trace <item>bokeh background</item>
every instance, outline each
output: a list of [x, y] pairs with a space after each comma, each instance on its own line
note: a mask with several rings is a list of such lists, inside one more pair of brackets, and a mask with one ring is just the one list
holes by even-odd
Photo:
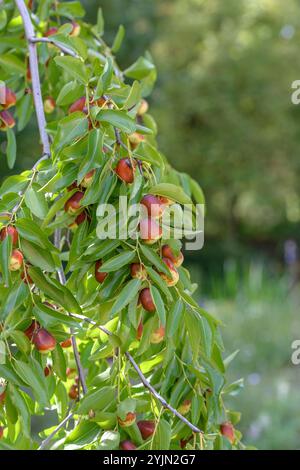
[[[240, 427], [246, 443], [262, 449], [296, 449], [300, 447], [300, 409], [299, 404], [300, 368], [291, 363], [292, 341], [300, 339], [299, 316], [299, 275], [298, 245], [300, 238], [300, 106], [291, 104], [292, 82], [300, 78], [300, 0], [116, 0], [83, 0], [89, 22], [95, 21], [97, 7], [102, 6], [106, 22], [105, 40], [111, 44], [120, 22], [126, 27], [126, 38], [118, 55], [119, 64], [125, 68], [147, 49], [151, 52], [158, 69], [158, 81], [150, 100], [151, 112], [159, 124], [159, 138], [161, 149], [177, 169], [192, 174], [201, 184], [207, 198], [206, 239], [203, 251], [185, 255], [199, 287], [199, 300], [224, 322], [224, 342], [228, 354], [239, 351], [229, 371], [230, 378], [234, 380], [244, 377], [244, 386], [238, 396], [234, 396], [230, 405], [242, 412]], [[37, 156], [32, 136], [36, 129], [34, 121], [18, 138], [18, 159], [14, 172], [30, 167]], [[1, 179], [10, 173], [3, 153], [0, 157]]]

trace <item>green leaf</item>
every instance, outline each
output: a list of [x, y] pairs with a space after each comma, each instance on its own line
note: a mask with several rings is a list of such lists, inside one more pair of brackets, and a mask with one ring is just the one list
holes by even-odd
[[6, 285], [10, 284], [10, 275], [9, 266], [12, 248], [12, 241], [10, 236], [8, 236], [4, 238], [4, 239], [0, 244], [0, 267], [3, 278]]
[[166, 283], [162, 278], [155, 270], [148, 266], [146, 266], [146, 270], [148, 274], [152, 281], [156, 284], [166, 297], [169, 302], [172, 302], [173, 299], [168, 287]]
[[53, 251], [57, 250], [48, 239], [45, 233], [35, 221], [31, 219], [19, 218], [16, 222], [16, 227], [21, 238], [24, 238], [29, 241], [47, 250]]
[[8, 365], [1, 364], [0, 367], [0, 377], [4, 378], [8, 383], [13, 384], [19, 387], [24, 387], [25, 383], [17, 374], [10, 364]]
[[213, 339], [212, 332], [209, 324], [207, 320], [201, 316], [196, 312], [187, 308], [185, 312], [185, 321], [189, 336], [194, 359], [196, 359], [199, 352], [200, 346], [203, 350], [203, 351], [208, 358], [211, 356]]
[[44, 220], [42, 224], [42, 228], [45, 228], [54, 217], [64, 206], [66, 202], [76, 191], [75, 189], [74, 191], [66, 192], [63, 196], [56, 200], [50, 208], [47, 215]]
[[31, 211], [34, 215], [40, 219], [44, 219], [48, 212], [48, 206], [43, 193], [37, 191], [38, 187], [39, 186], [33, 185], [27, 189], [25, 193], [25, 201], [26, 205]]
[[137, 279], [131, 279], [125, 286], [122, 290], [117, 299], [113, 305], [111, 312], [111, 315], [115, 315], [114, 314], [119, 312], [130, 303], [130, 302], [135, 296], [138, 292], [140, 288], [142, 283], [141, 280]]
[[0, 365], [1, 365], [5, 364], [6, 360], [6, 346], [4, 341], [2, 340], [0, 340]]
[[106, 431], [102, 436], [99, 444], [98, 447], [99, 450], [114, 450], [119, 448], [120, 440], [120, 435], [118, 432], [114, 431]]
[[123, 252], [111, 258], [107, 261], [103, 263], [103, 264], [100, 269], [99, 267], [99, 272], [111, 272], [116, 271], [122, 267], [129, 264], [135, 259], [136, 255], [135, 251], [123, 251]]
[[141, 87], [139, 82], [135, 80], [130, 89], [130, 92], [123, 106], [124, 109], [130, 109], [133, 107], [140, 101], [141, 97]]
[[71, 75], [82, 84], [87, 85], [89, 80], [89, 76], [88, 69], [84, 63], [79, 59], [69, 56], [56, 56], [54, 59], [57, 65], [61, 67], [70, 75]]
[[65, 356], [62, 347], [58, 344], [57, 344], [55, 349], [51, 352], [53, 369], [54, 371], [61, 380], [66, 381], [66, 365], [67, 367]]
[[90, 392], [90, 391], [84, 396], [80, 402], [78, 410], [78, 414], [87, 414], [91, 410], [103, 410], [115, 400], [115, 388], [111, 386], [107, 386]]
[[3, 7], [0, 11], [0, 30], [3, 30], [5, 28], [7, 21], [7, 14], [4, 8]]
[[33, 110], [33, 101], [32, 94], [28, 93], [27, 93], [18, 101], [17, 106], [16, 113], [18, 118], [17, 127], [18, 125], [18, 130], [19, 132], [23, 130], [26, 126], [30, 120]]
[[170, 423], [163, 419], [160, 419], [160, 420], [156, 428], [152, 443], [152, 449], [157, 450], [166, 450], [170, 449], [170, 447], [171, 435], [172, 431]]
[[66, 446], [65, 449], [68, 450], [74, 450], [84, 446], [89, 445], [96, 441], [101, 430], [101, 428], [94, 422], [85, 421], [81, 421], [68, 435], [65, 441]]
[[29, 340], [25, 334], [21, 331], [15, 330], [14, 331], [10, 331], [10, 336], [16, 344], [20, 351], [21, 351], [25, 354], [27, 354], [30, 352], [31, 348], [31, 344]]
[[117, 415], [121, 420], [125, 420], [126, 416], [128, 412], [134, 413], [136, 410], [136, 400], [131, 398], [126, 398], [126, 399], [119, 403], [117, 409]]
[[150, 287], [152, 297], [162, 326], [165, 326], [166, 322], [166, 314], [164, 304], [160, 294], [157, 288], [156, 288], [152, 283]]
[[56, 270], [56, 266], [52, 256], [49, 251], [43, 249], [39, 246], [26, 240], [22, 240], [22, 250], [26, 258], [30, 261], [32, 265], [39, 267], [43, 270], [50, 272], [54, 272]]
[[151, 195], [152, 194], [169, 198], [174, 201], [180, 204], [192, 204], [192, 203], [191, 199], [187, 196], [181, 187], [170, 183], [161, 183], [151, 187], [148, 191]]
[[38, 374], [36, 369], [27, 363], [23, 361], [14, 361], [14, 368], [17, 373], [26, 384], [32, 389], [35, 396], [37, 402], [44, 406], [48, 405], [48, 396], [47, 394], [45, 380], [42, 381], [40, 375]]
[[183, 318], [184, 312], [184, 307], [183, 303], [181, 299], [177, 299], [177, 300], [172, 306], [170, 310], [170, 312], [168, 316], [167, 331], [167, 336], [168, 338], [172, 338], [177, 332], [180, 324]]
[[11, 74], [24, 75], [25, 71], [25, 63], [23, 59], [22, 60], [17, 56], [11, 53], [0, 54], [0, 66], [7, 72]]
[[101, 7], [98, 8], [97, 17], [97, 23], [95, 27], [96, 29], [97, 34], [100, 36], [102, 36], [104, 32], [104, 21], [102, 9]]
[[66, 83], [60, 91], [56, 101], [57, 105], [62, 106], [68, 105], [72, 103], [81, 97], [84, 93], [84, 86], [83, 86], [77, 83], [79, 82], [73, 81], [69, 81], [71, 82]]
[[0, 312], [0, 317], [2, 320], [4, 319], [21, 305], [29, 295], [28, 286], [20, 279], [19, 281], [14, 283], [10, 290], [7, 289], [5, 299], [4, 297]]
[[7, 149], [6, 147], [7, 163], [9, 168], [12, 169], [14, 166], [16, 158], [16, 149], [17, 151], [15, 134], [13, 130], [14, 129], [8, 128], [6, 133], [7, 135]]
[[125, 34], [125, 29], [123, 25], [120, 25], [115, 38], [113, 44], [111, 48], [112, 53], [114, 53], [115, 54], [120, 48], [124, 38]]
[[83, 113], [79, 112], [75, 112], [71, 114], [60, 120], [57, 133], [54, 140], [54, 145], [57, 151], [72, 143], [77, 139], [84, 136], [88, 130], [88, 122], [87, 118]]
[[129, 134], [133, 133], [136, 129], [136, 124], [134, 120], [125, 113], [127, 112], [116, 110], [104, 109], [98, 112], [96, 119], [100, 122], [110, 124], [116, 127], [122, 131]]
[[18, 411], [18, 414], [21, 421], [22, 432], [26, 437], [30, 438], [31, 413], [28, 407], [27, 403], [24, 398], [24, 394], [11, 384], [9, 384], [8, 391], [10, 397], [13, 404]]
[[124, 73], [127, 77], [135, 79], [140, 80], [148, 76], [155, 68], [154, 64], [145, 58], [144, 57], [140, 57], [137, 61], [124, 71]]
[[33, 309], [33, 312], [38, 321], [46, 328], [50, 328], [56, 325], [64, 324], [70, 327], [78, 327], [78, 323], [80, 320], [71, 317], [63, 313], [48, 307], [47, 305], [40, 303], [36, 303]]
[[87, 153], [80, 166], [77, 180], [80, 182], [87, 173], [91, 170], [99, 167], [102, 165], [104, 156], [103, 151], [103, 147], [104, 135], [101, 129], [94, 129], [89, 132], [88, 139], [88, 146]]
[[75, 17], [82, 17], [85, 15], [85, 11], [80, 1], [71, 1], [67, 2], [59, 2], [56, 7], [55, 12], [62, 16], [65, 16], [71, 19]]
[[159, 272], [165, 273], [168, 277], [172, 278], [171, 277], [170, 271], [162, 260], [159, 256], [153, 249], [149, 248], [144, 245], [141, 245], [140, 248], [142, 253], [145, 258], [149, 261], [157, 268]]

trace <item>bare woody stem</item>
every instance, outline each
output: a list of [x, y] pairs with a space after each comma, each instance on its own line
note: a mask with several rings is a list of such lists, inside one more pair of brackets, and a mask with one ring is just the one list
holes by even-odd
[[23, 0], [15, 0], [16, 5], [21, 15], [28, 44], [30, 74], [31, 72], [32, 87], [34, 102], [40, 136], [43, 148], [43, 154], [49, 156], [50, 156], [50, 142], [46, 130], [46, 122], [43, 105], [38, 65], [38, 61], [36, 45], [32, 40], [35, 36], [35, 34], [28, 10]]
[[71, 412], [64, 418], [64, 420], [59, 423], [59, 424], [47, 438], [43, 441], [38, 449], [39, 450], [43, 450], [47, 448], [51, 441], [54, 436], [58, 433], [60, 429], [62, 429], [73, 416], [74, 414], [75, 413]]
[[52, 44], [59, 48], [64, 53], [74, 57], [76, 58], [80, 57], [77, 54], [67, 47], [60, 44], [59, 45], [54, 42], [51, 38], [45, 37], [34, 37], [30, 39], [30, 42], [34, 44], [39, 43], [47, 43]]

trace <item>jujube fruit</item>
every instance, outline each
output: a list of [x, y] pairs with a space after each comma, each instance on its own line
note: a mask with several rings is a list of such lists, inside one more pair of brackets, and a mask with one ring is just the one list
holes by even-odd
[[155, 422], [156, 421], [148, 420], [142, 420], [137, 422], [137, 425], [139, 429], [144, 440], [148, 439], [150, 437], [154, 434], [156, 425]]
[[125, 419], [121, 419], [120, 417], [117, 418], [118, 420], [119, 425], [122, 427], [128, 427], [132, 425], [136, 420], [136, 414], [131, 412], [128, 412], [126, 415]]
[[54, 350], [56, 346], [56, 341], [54, 337], [45, 329], [44, 328], [40, 328], [35, 332], [33, 336], [32, 341], [38, 351], [42, 354], [46, 354]]
[[146, 280], [147, 278], [147, 273], [145, 267], [140, 263], [132, 263], [130, 267], [130, 272], [132, 277], [135, 278], [143, 280]]
[[139, 226], [140, 232], [140, 236], [144, 243], [150, 245], [156, 243], [162, 236], [162, 229], [158, 223], [153, 219], [149, 217], [140, 221]]
[[140, 203], [141, 204], [147, 209], [147, 213], [149, 217], [155, 218], [161, 216], [163, 212], [163, 208], [160, 202], [159, 198], [155, 197], [157, 196], [150, 194], [146, 194], [142, 199]]
[[108, 274], [109, 273], [103, 272], [99, 272], [98, 269], [103, 265], [102, 260], [98, 260], [95, 264], [95, 276], [96, 280], [100, 283], [103, 283]]
[[126, 183], [131, 184], [134, 180], [134, 169], [131, 160], [128, 158], [122, 158], [117, 164], [115, 171], [117, 175], [120, 179]]
[[10, 271], [15, 271], [19, 270], [22, 266], [23, 262], [23, 255], [21, 251], [17, 249], [14, 249], [12, 252], [10, 259], [9, 266]]
[[81, 201], [84, 196], [84, 193], [80, 191], [79, 191], [75, 193], [66, 201], [64, 208], [66, 213], [72, 214], [76, 213], [81, 207]]
[[234, 428], [231, 422], [228, 421], [223, 423], [220, 426], [220, 431], [223, 436], [224, 436], [233, 444], [235, 440], [234, 429]]
[[172, 262], [169, 258], [162, 258], [162, 260], [169, 270], [172, 277], [171, 278], [166, 275], [166, 274], [161, 272], [160, 275], [170, 287], [176, 285], [179, 279], [179, 274], [177, 270]]
[[7, 236], [10, 236], [12, 240], [12, 243], [14, 246], [17, 245], [18, 241], [18, 232], [16, 228], [11, 225], [2, 228], [0, 232], [0, 238], [2, 242]]
[[137, 448], [132, 442], [128, 440], [125, 440], [120, 443], [120, 448], [123, 450], [135, 450]]
[[140, 292], [139, 297], [139, 301], [142, 305], [145, 310], [149, 312], [155, 312], [156, 308], [151, 294], [150, 288], [145, 288]]
[[169, 245], [164, 245], [162, 248], [162, 255], [164, 258], [168, 258], [173, 263], [175, 267], [180, 267], [182, 264], [184, 260], [184, 257], [180, 250], [177, 256]]

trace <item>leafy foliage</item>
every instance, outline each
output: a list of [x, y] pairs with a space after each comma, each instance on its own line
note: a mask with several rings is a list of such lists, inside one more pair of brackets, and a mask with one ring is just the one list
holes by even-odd
[[[193, 179], [174, 170], [156, 146], [156, 125], [145, 100], [154, 86], [156, 73], [151, 56], [147, 53], [124, 71], [119, 69], [114, 54], [120, 48], [125, 30], [120, 27], [110, 49], [103, 40], [103, 15], [99, 10], [97, 24], [92, 26], [81, 19], [84, 13], [80, 2], [58, 2], [40, 1], [32, 16], [35, 25], [39, 17], [38, 38], [48, 38], [48, 42], [40, 41], [37, 46], [48, 134], [51, 138], [51, 158], [39, 160], [32, 169], [6, 179], [0, 190], [1, 233], [0, 254], [1, 277], [0, 292], [0, 420], [5, 435], [0, 441], [0, 448], [35, 449], [53, 430], [46, 427], [37, 437], [31, 431], [31, 416], [45, 415], [48, 408], [57, 410], [58, 423], [65, 419], [71, 408], [72, 418], [46, 444], [61, 449], [115, 449], [129, 438], [136, 447], [144, 449], [215, 448], [241, 447], [239, 431], [228, 437], [220, 434], [220, 425], [229, 419], [224, 403], [226, 366], [222, 358], [223, 350], [218, 321], [198, 305], [192, 297], [195, 288], [185, 267], [178, 267], [179, 280], [176, 285], [169, 286], [170, 273], [161, 259], [161, 247], [169, 240], [159, 240], [149, 246], [142, 240], [101, 238], [105, 220], [99, 209], [101, 203], [109, 202], [117, 207], [120, 195], [126, 197], [130, 207], [148, 193], [180, 202], [203, 202], [202, 191]], [[21, 18], [14, 2], [7, 0], [1, 10], [1, 78], [17, 95], [15, 115], [18, 129], [24, 128], [34, 110], [28, 61], [28, 45], [25, 39]], [[203, 435], [192, 434], [191, 428], [163, 405], [140, 381], [139, 370], [168, 403], [187, 417], [192, 424], [203, 430]], [[143, 302], [139, 303], [141, 292], [148, 289], [155, 305], [152, 314]], [[11, 128], [8, 132], [7, 156], [12, 167], [15, 151]], [[132, 278], [133, 262], [145, 267], [146, 276]], [[130, 172], [130, 182], [121, 176], [118, 165], [126, 160]], [[139, 366], [138, 371], [127, 357], [133, 357]]]

